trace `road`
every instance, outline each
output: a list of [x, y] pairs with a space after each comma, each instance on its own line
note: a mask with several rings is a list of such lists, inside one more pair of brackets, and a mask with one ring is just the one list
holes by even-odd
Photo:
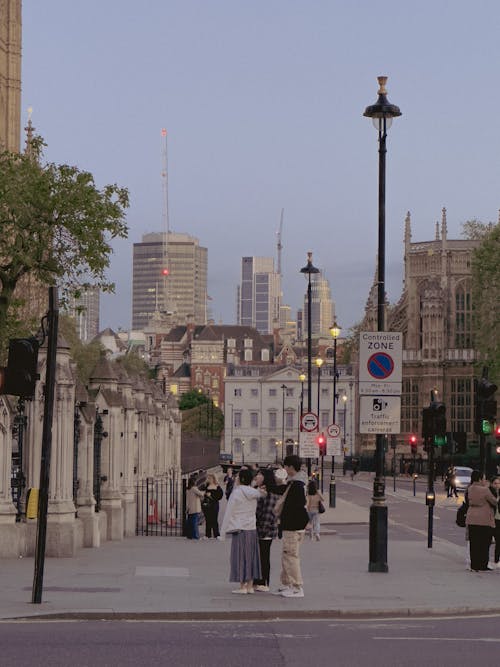
[[302, 667], [308, 664], [342, 667], [368, 666], [373, 667], [411, 667], [416, 666], [439, 667], [443, 665], [490, 664], [500, 641], [498, 630], [500, 617], [491, 616], [478, 618], [428, 619], [403, 619], [359, 621], [343, 621], [319, 620], [255, 622], [163, 622], [93, 621], [0, 623], [1, 665], [5, 667], [29, 666], [34, 667], [126, 667], [139, 665], [185, 667], [253, 667], [264, 664], [270, 667]]
[[[396, 483], [396, 492], [393, 491], [393, 478], [386, 478], [386, 492], [389, 522], [389, 540], [392, 534], [400, 539], [409, 539], [420, 538], [427, 542], [428, 509], [425, 503], [425, 495], [426, 485], [421, 481], [416, 486], [416, 497], [412, 495], [413, 485], [411, 481], [398, 479]], [[435, 486], [437, 499], [434, 512], [433, 536], [447, 540], [465, 548], [465, 530], [457, 526], [455, 522], [457, 508], [462, 503], [463, 493], [457, 498], [447, 498], [443, 490], [442, 484], [439, 479]], [[368, 481], [351, 480], [347, 477], [342, 477], [336, 489], [339, 498], [365, 506], [369, 506], [371, 502], [372, 490], [372, 483]]]

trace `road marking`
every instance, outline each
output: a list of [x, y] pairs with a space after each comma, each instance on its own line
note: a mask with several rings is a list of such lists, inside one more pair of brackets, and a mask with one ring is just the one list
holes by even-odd
[[399, 640], [406, 641], [410, 640], [419, 641], [425, 641], [470, 642], [483, 642], [500, 643], [500, 638], [496, 637], [477, 638], [451, 637], [443, 637], [399, 636], [375, 636], [371, 639], [378, 640]]

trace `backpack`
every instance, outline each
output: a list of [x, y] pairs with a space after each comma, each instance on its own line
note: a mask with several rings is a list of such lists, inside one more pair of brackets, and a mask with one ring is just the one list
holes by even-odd
[[468, 506], [468, 505], [469, 504], [464, 501], [461, 505], [457, 510], [456, 517], [456, 523], [459, 527], [463, 527], [462, 528], [466, 526], [466, 518]]

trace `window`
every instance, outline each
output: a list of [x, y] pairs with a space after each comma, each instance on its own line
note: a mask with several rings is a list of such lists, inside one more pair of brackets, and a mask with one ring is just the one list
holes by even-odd
[[322, 429], [323, 429], [329, 426], [329, 411], [321, 411], [320, 420], [320, 425]]
[[270, 358], [269, 351], [267, 348], [265, 348], [261, 350], [261, 360], [267, 362], [268, 362]]
[[463, 284], [457, 287], [455, 298], [455, 347], [461, 349], [469, 349], [473, 347], [472, 338], [472, 331], [471, 322], [472, 318], [471, 299], [470, 286], [467, 284]]
[[241, 428], [242, 422], [242, 413], [238, 411], [239, 412], [234, 412], [234, 427], [237, 428]]
[[288, 411], [286, 412], [285, 413], [285, 428], [288, 432], [289, 431], [294, 429], [294, 412], [292, 411]]
[[240, 397], [242, 396], [242, 392], [241, 388], [235, 388], [234, 391], [234, 396], [236, 397]]
[[275, 397], [277, 394], [277, 390], [274, 388], [270, 389], [269, 390], [269, 396], [271, 397]]
[[244, 360], [247, 361], [252, 361], [252, 349], [245, 349], [244, 352]]
[[327, 388], [323, 388], [322, 386], [321, 391], [321, 396], [323, 397], [327, 397], [329, 394], [329, 390], [327, 386]]
[[258, 412], [250, 412], [250, 427], [253, 428], [258, 428]]
[[419, 415], [419, 387], [417, 381], [414, 379], [407, 379], [403, 381], [401, 400], [401, 431], [404, 433], [413, 433], [418, 431]]
[[256, 397], [258, 396], [258, 389], [256, 388], [252, 388], [251, 391], [251, 396]]
[[470, 432], [473, 430], [472, 425], [472, 417], [473, 407], [472, 409], [473, 393], [472, 382], [470, 378], [457, 378], [451, 380], [451, 413], [449, 418], [449, 422], [452, 432]]
[[259, 442], [256, 438], [252, 438], [250, 441], [250, 450], [252, 454], [257, 454], [259, 450]]
[[269, 428], [272, 429], [276, 429], [277, 427], [277, 412], [273, 411], [269, 413]]
[[286, 396], [289, 397], [293, 397], [294, 395], [294, 389], [292, 388], [287, 387], [286, 392]]

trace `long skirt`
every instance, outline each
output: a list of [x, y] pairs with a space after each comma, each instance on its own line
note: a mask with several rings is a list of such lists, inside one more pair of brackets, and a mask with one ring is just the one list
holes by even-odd
[[230, 565], [230, 576], [229, 581], [241, 583], [261, 578], [261, 568], [259, 546], [256, 530], [244, 530], [232, 534]]

